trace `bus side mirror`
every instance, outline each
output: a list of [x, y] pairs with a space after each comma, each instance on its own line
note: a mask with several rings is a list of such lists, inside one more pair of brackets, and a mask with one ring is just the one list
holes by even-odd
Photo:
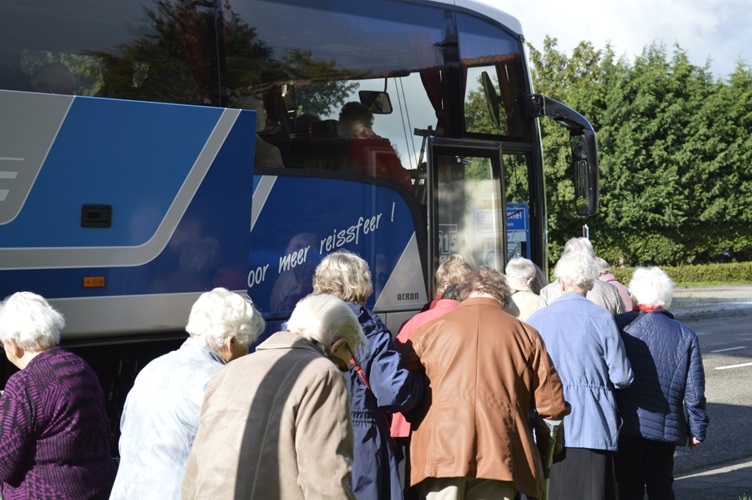
[[599, 174], [597, 158], [597, 150], [594, 131], [590, 130], [583, 130], [583, 134], [571, 136], [572, 168], [574, 174], [575, 197], [576, 214], [582, 216], [592, 216], [597, 213], [599, 206]]
[[569, 131], [571, 140], [572, 168], [574, 175], [576, 214], [583, 216], [591, 216], [596, 214], [599, 207], [599, 175], [596, 140], [595, 133], [589, 121], [578, 112], [551, 98], [540, 94], [530, 94], [524, 96], [523, 105], [527, 110], [528, 115], [534, 118], [544, 116], [550, 117]]
[[481, 75], [482, 85], [484, 95], [491, 121], [494, 127], [498, 129], [500, 125], [500, 108], [499, 99], [492, 80], [487, 71], [483, 71]]

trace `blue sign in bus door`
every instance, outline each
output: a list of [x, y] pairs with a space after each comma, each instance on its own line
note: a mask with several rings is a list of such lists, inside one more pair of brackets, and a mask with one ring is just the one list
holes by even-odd
[[530, 258], [529, 208], [527, 203], [508, 203], [506, 211], [506, 218], [508, 249], [508, 258], [521, 257]]

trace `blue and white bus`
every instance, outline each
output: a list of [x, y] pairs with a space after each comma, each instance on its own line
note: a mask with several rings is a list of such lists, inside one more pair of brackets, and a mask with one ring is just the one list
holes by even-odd
[[[248, 292], [273, 328], [287, 318], [296, 301], [311, 290], [311, 274], [322, 256], [341, 248], [357, 252], [370, 263], [376, 291], [368, 303], [394, 331], [433, 296], [433, 273], [442, 255], [459, 252], [470, 262], [503, 268], [510, 255], [523, 254], [546, 269], [546, 215], [539, 117], [549, 116], [571, 131], [572, 171], [579, 199], [572, 209], [585, 216], [597, 210], [598, 167], [594, 132], [587, 120], [567, 106], [533, 92], [520, 24], [515, 18], [477, 1], [381, 0], [203, 0], [3, 0], [0, 4], [0, 297], [24, 289], [42, 294], [66, 315], [64, 342], [85, 352], [107, 387], [118, 387], [152, 356], [167, 349], [163, 342], [181, 338], [190, 306], [201, 292], [220, 286]], [[348, 130], [347, 106], [369, 113], [360, 136]], [[508, 237], [506, 219], [509, 206], [515, 207], [514, 238]]]

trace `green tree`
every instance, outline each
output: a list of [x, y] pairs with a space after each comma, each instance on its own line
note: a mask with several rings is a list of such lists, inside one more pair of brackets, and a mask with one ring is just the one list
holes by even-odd
[[[605, 100], [602, 87], [610, 77], [608, 70], [613, 64], [613, 52], [608, 46], [605, 51], [596, 50], [590, 42], [581, 42], [575, 49], [571, 58], [557, 49], [557, 39], [546, 36], [542, 53], [530, 46], [531, 71], [536, 92], [544, 94], [577, 109], [596, 126]], [[551, 265], [557, 259], [566, 240], [581, 233], [582, 224], [590, 221], [577, 216], [575, 210], [575, 192], [571, 167], [571, 146], [568, 132], [551, 119], [540, 119], [540, 125], [543, 144], [549, 239], [549, 257]]]
[[719, 257], [721, 250], [728, 250], [741, 258], [752, 258], [752, 162], [752, 141], [748, 132], [752, 121], [752, 76], [748, 65], [741, 62], [727, 82], [714, 80], [708, 65], [697, 67], [689, 62], [685, 51], [676, 44], [670, 55], [663, 45], [651, 44], [632, 62], [616, 58], [610, 46], [598, 51], [590, 43], [582, 42], [569, 57], [556, 49], [556, 39], [546, 38], [542, 53], [531, 48], [532, 73], [536, 90], [568, 104], [591, 120], [598, 137], [601, 177], [601, 211], [595, 218], [585, 219], [575, 217], [571, 208], [574, 194], [569, 169], [569, 147], [565, 131], [548, 120], [541, 120], [547, 189], [550, 253], [552, 260], [558, 257], [560, 245], [570, 237], [579, 234], [581, 225], [588, 222], [596, 251], [612, 262], [623, 256], [632, 263], [674, 264], [711, 261]]

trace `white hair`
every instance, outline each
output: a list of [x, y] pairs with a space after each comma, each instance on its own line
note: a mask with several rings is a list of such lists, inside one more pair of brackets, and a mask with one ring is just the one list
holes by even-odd
[[63, 315], [52, 307], [43, 297], [32, 292], [23, 291], [15, 293], [7, 298], [0, 306], [0, 340], [4, 343], [9, 340], [13, 340], [19, 347], [31, 352], [38, 352], [55, 346], [60, 343], [61, 332], [66, 324]]
[[568, 240], [565, 244], [562, 256], [563, 255], [572, 252], [577, 252], [586, 253], [595, 259], [596, 255], [595, 252], [589, 239], [582, 237], [575, 237]]
[[215, 349], [223, 345], [229, 337], [234, 336], [237, 342], [243, 346], [249, 346], [260, 334], [264, 329], [266, 324], [260, 312], [255, 309], [251, 300], [248, 296], [235, 293], [223, 288], [216, 288], [211, 291], [203, 293], [192, 306], [186, 330], [192, 337]]
[[637, 304], [649, 307], [661, 307], [667, 309], [671, 306], [674, 287], [674, 282], [666, 272], [657, 267], [643, 268], [636, 268], [633, 274], [628, 287]]
[[505, 274], [510, 277], [516, 278], [527, 282], [527, 281], [536, 277], [537, 270], [535, 264], [529, 259], [522, 257], [516, 257], [509, 261], [505, 269]]
[[595, 281], [598, 277], [598, 268], [593, 257], [586, 253], [573, 251], [565, 254], [560, 258], [555, 267], [554, 274], [558, 280], [566, 285], [575, 287], [582, 290], [588, 291], [592, 289]]
[[310, 340], [314, 340], [322, 344], [330, 345], [339, 338], [344, 339], [348, 344], [354, 353], [361, 344], [366, 344], [366, 338], [358, 321], [357, 317], [348, 304], [336, 296], [328, 294], [308, 295], [297, 303], [286, 326], [288, 330]]

